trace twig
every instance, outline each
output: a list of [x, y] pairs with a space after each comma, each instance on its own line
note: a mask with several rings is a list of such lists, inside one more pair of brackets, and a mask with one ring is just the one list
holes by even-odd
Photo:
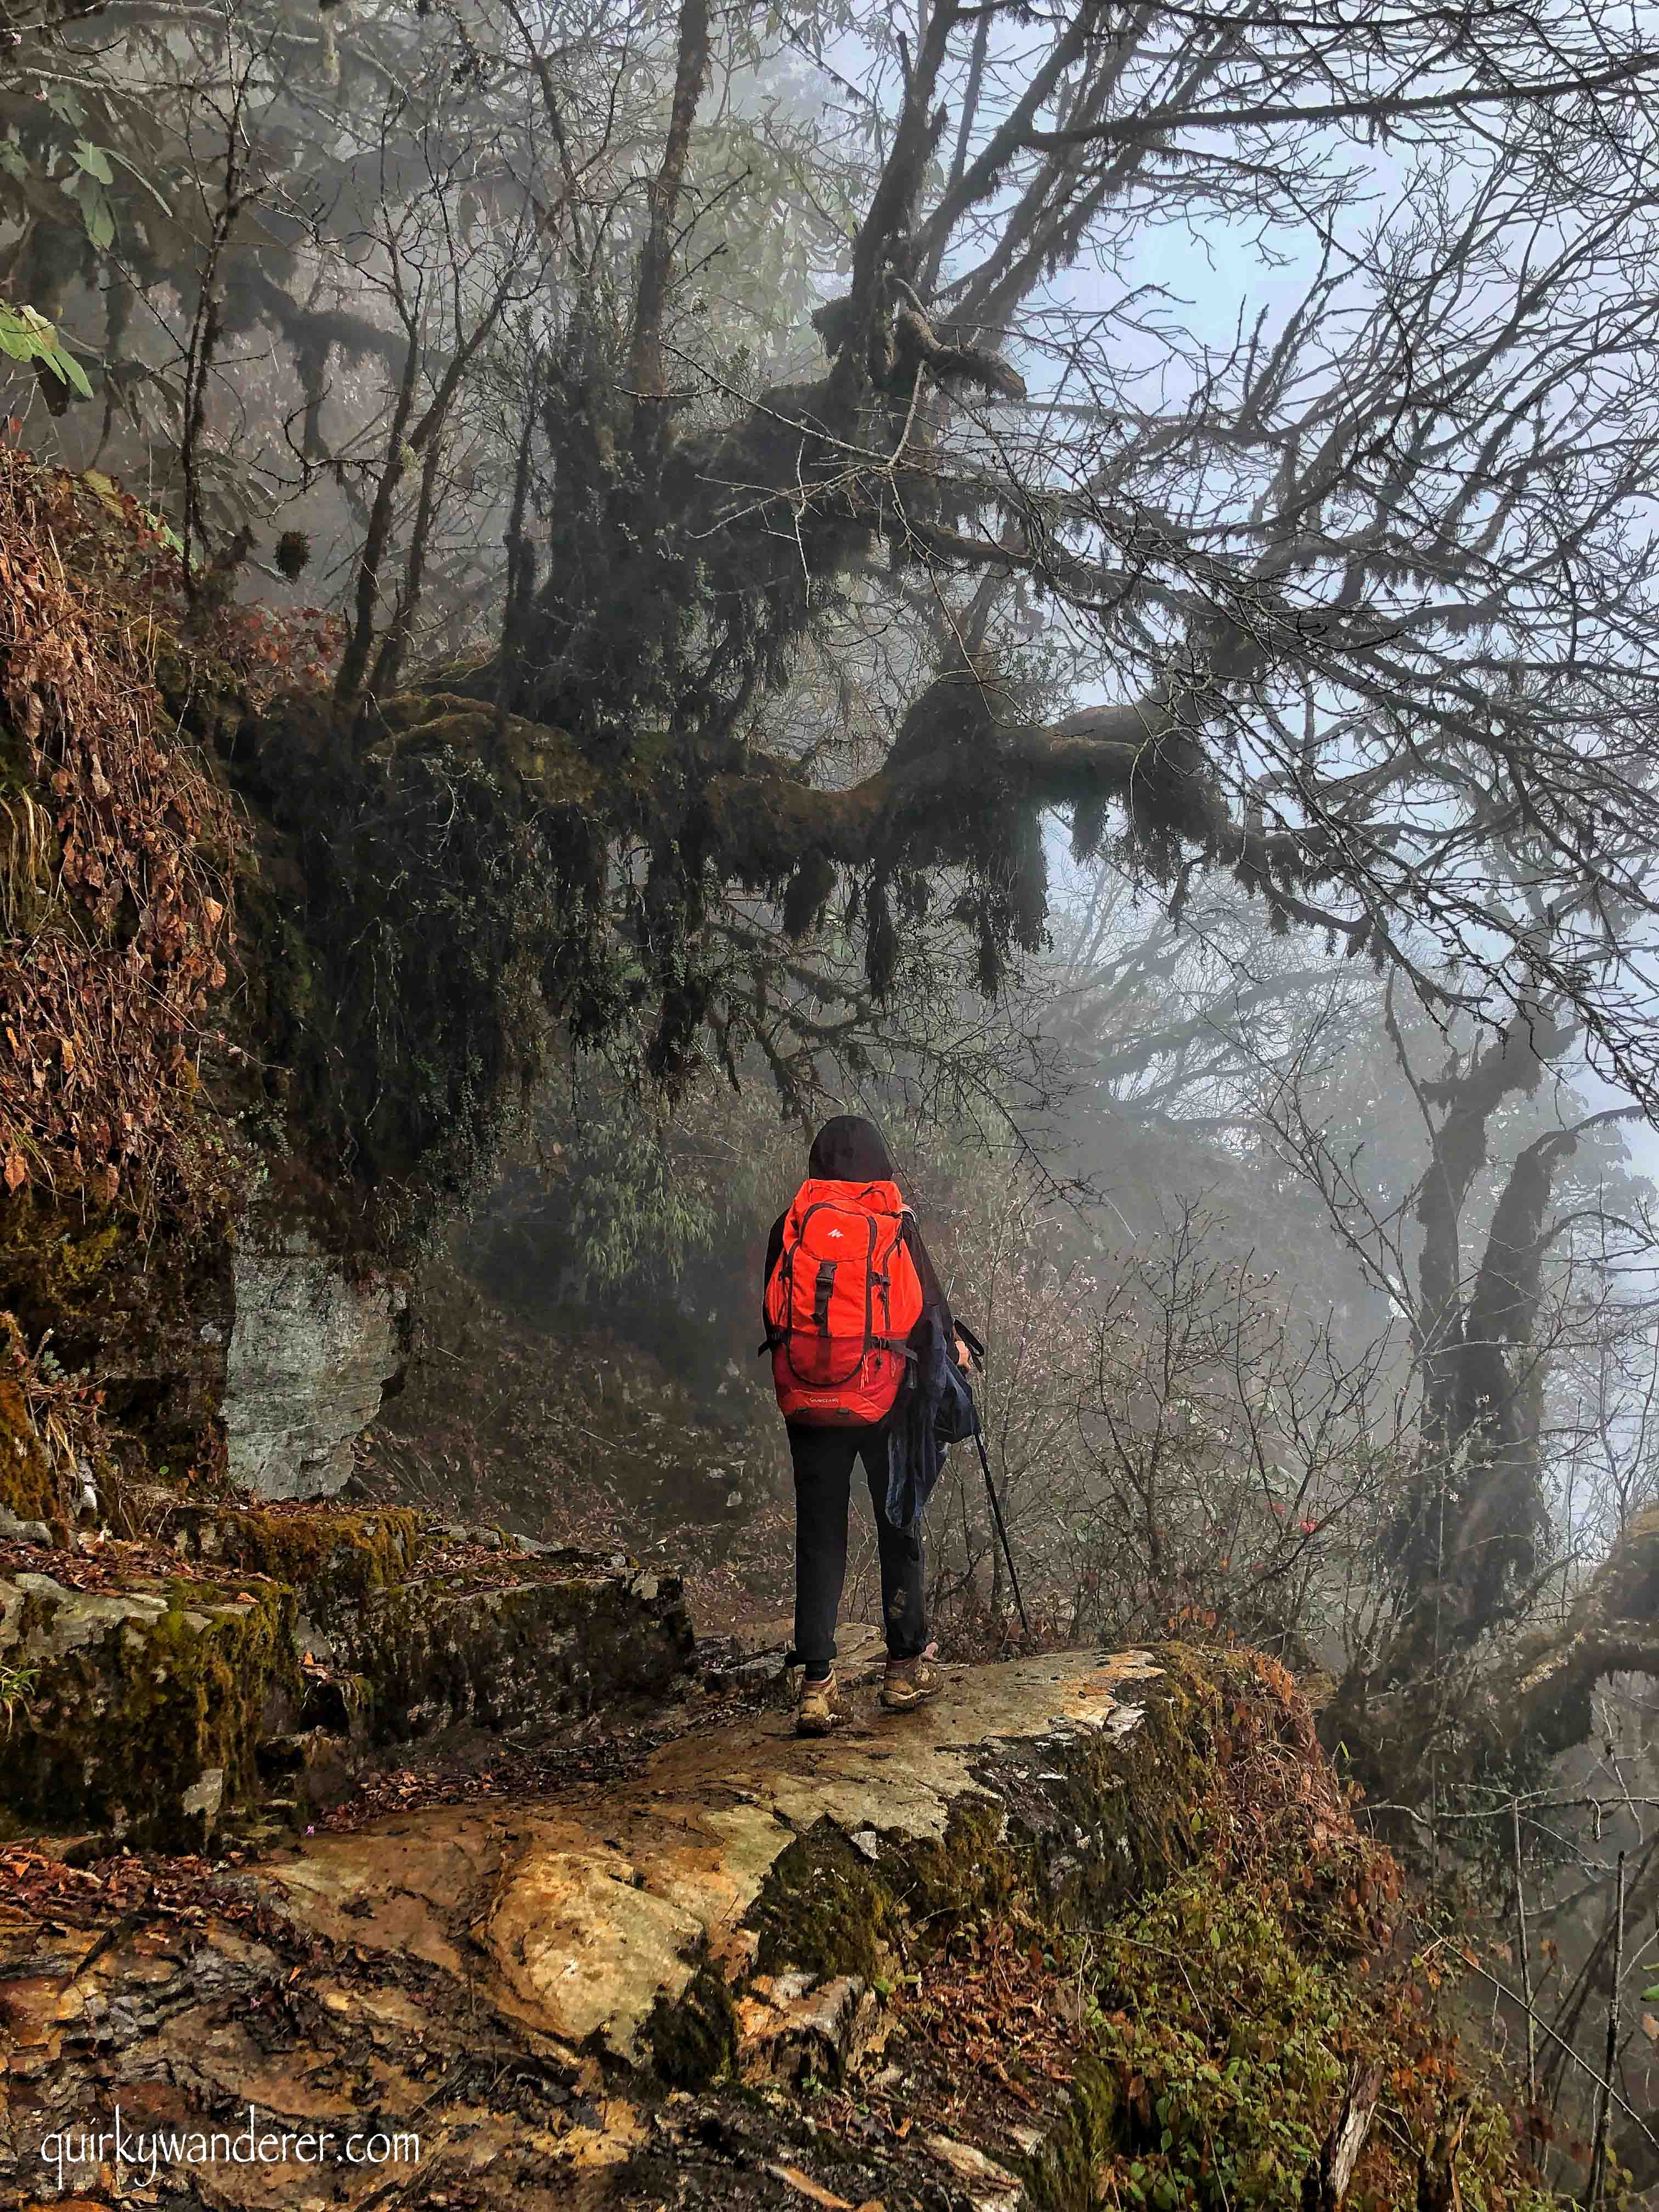
[[1536, 2034], [1527, 1922], [1522, 1881], [1522, 1868], [1518, 1800], [1511, 1803], [1513, 1850], [1518, 1949], [1526, 2021], [1528, 2097], [1529, 2106], [1535, 2105], [1537, 2098], [1536, 2066]]
[[[1538, 2027], [1573, 2063], [1589, 2075], [1592, 2082], [1611, 2097], [1628, 2119], [1656, 2151], [1659, 2151], [1659, 2137], [1627, 2100], [1552, 2025], [1534, 2014]], [[1519, 2005], [1522, 2002], [1518, 1994], [1476, 1963], [1468, 1954], [1459, 1951], [1460, 1961], [1511, 2002]]]
[[1618, 1855], [1615, 1886], [1613, 1967], [1609, 1996], [1605, 2062], [1605, 2080], [1598, 2094], [1595, 2142], [1586, 2202], [1595, 2208], [1603, 2203], [1610, 2160], [1612, 2086], [1617, 2058], [1620, 1989], [1624, 1955], [1625, 1884], [1626, 1853]]

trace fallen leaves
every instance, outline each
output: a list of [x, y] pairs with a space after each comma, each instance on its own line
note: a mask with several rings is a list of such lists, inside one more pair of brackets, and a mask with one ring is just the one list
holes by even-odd
[[867, 2199], [859, 2205], [815, 2182], [797, 2166], [774, 2163], [764, 2168], [773, 2178], [779, 2179], [826, 2212], [884, 2212], [883, 2200], [877, 2198]]

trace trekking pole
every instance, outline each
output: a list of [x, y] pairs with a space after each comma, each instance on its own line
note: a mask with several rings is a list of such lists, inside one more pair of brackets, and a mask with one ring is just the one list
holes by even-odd
[[1023, 1628], [1028, 1642], [1031, 1641], [1031, 1631], [1022, 1596], [1010, 1545], [983, 1442], [982, 1432], [975, 1426], [975, 1439], [984, 1473], [992, 1513], [1011, 1578], [1011, 1582]]

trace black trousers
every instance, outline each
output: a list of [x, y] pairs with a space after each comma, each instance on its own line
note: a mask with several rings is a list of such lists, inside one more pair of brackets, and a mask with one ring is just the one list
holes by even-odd
[[884, 1626], [889, 1656], [896, 1659], [918, 1656], [927, 1644], [923, 1547], [920, 1528], [905, 1533], [886, 1519], [887, 1441], [885, 1426], [816, 1427], [787, 1423], [797, 1504], [795, 1650], [809, 1679], [821, 1679], [830, 1674], [836, 1655], [835, 1634], [845, 1577], [851, 1476], [855, 1458], [863, 1462], [877, 1525]]

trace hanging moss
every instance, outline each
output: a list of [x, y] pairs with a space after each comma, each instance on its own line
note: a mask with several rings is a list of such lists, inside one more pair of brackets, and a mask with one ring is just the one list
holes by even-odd
[[361, 729], [310, 699], [286, 701], [263, 717], [231, 763], [234, 779], [271, 827], [258, 856], [263, 884], [243, 894], [244, 958], [258, 1050], [288, 1070], [279, 1108], [287, 1138], [323, 1176], [365, 1194], [374, 1240], [384, 1249], [410, 1247], [489, 1170], [511, 1115], [542, 1065], [561, 947], [603, 931], [592, 904], [602, 884], [605, 842], [586, 813], [595, 772], [578, 757], [559, 755], [560, 732], [510, 720], [503, 729], [480, 702], [445, 695], [405, 697]]

